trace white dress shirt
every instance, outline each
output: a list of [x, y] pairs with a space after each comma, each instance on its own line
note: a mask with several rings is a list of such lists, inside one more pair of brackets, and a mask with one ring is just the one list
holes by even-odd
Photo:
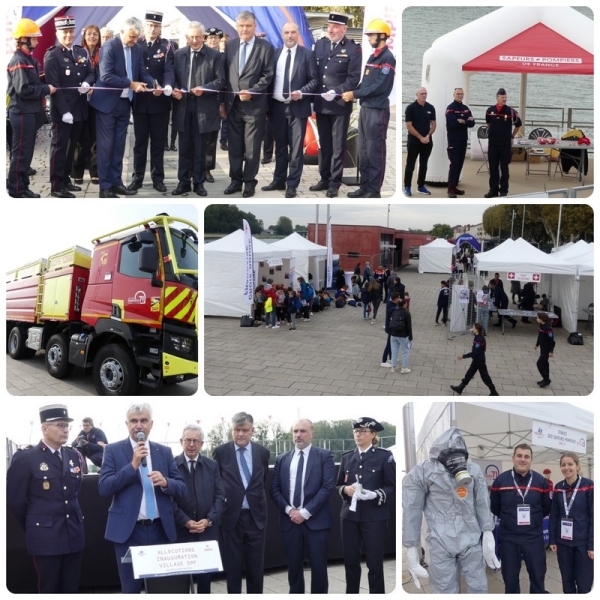
[[[289, 485], [290, 489], [289, 504], [286, 508], [287, 515], [294, 508], [293, 503], [299, 459], [300, 449], [295, 448], [290, 467], [290, 478]], [[306, 481], [306, 471], [308, 462], [308, 458], [312, 445], [312, 443], [302, 450], [304, 457], [304, 462], [302, 478], [301, 503], [302, 507], [304, 506], [304, 485]], [[305, 508], [300, 508], [299, 511], [305, 519], [309, 519], [312, 515]]]
[[[138, 516], [138, 520], [143, 520], [148, 519], [146, 505], [146, 494], [144, 486], [142, 485], [143, 494], [139, 512]], [[143, 446], [148, 450], [148, 454], [146, 458], [148, 473], [152, 472], [152, 464], [149, 443], [147, 438]], [[137, 446], [138, 442], [134, 441], [130, 436], [129, 438], [130, 442], [134, 451]], [[157, 518], [161, 517], [160, 516], [158, 508], [158, 504], [156, 501], [157, 509]], [[139, 469], [140, 477], [144, 477], [141, 471], [141, 465]]]
[[[284, 46], [276, 66], [274, 89], [273, 97], [280, 102], [286, 101], [283, 95], [283, 86], [285, 67], [288, 54], [288, 48]], [[296, 52], [298, 45], [296, 44], [293, 48], [289, 48], [291, 51], [291, 57], [289, 78], [290, 80], [290, 87], [288, 100], [291, 100], [291, 92], [296, 90], [291, 90], [291, 82]]]

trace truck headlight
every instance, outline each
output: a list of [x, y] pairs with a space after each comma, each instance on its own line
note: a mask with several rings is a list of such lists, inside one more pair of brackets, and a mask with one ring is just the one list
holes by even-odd
[[171, 339], [173, 346], [176, 351], [181, 352], [191, 353], [193, 349], [193, 342], [192, 338], [181, 336], [177, 336], [171, 335]]

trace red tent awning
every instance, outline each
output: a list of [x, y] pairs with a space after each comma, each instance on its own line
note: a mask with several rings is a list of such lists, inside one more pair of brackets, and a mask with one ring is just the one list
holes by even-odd
[[593, 75], [593, 55], [583, 49], [570, 40], [562, 36], [542, 23], [539, 23], [524, 31], [463, 65], [463, 71], [530, 73], [555, 74]]

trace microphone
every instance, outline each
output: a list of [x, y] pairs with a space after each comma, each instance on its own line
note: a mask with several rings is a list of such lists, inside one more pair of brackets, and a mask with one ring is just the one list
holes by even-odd
[[[138, 432], [136, 437], [137, 437], [138, 442], [145, 442], [145, 437], [144, 433], [140, 431], [141, 432]], [[147, 460], [145, 456], [144, 455], [141, 462], [141, 466], [146, 467], [147, 467]]]

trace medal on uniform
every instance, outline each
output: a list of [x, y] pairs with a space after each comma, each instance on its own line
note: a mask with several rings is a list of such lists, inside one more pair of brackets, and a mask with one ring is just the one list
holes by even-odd
[[43, 471], [48, 471], [49, 469], [48, 465], [46, 463], [42, 462], [40, 465], [40, 470]]
[[531, 525], [530, 518], [530, 506], [525, 504], [517, 506], [517, 525]]
[[50, 482], [46, 481], [44, 481], [43, 484], [43, 489], [45, 490], [49, 490], [50, 488]]
[[72, 468], [74, 465], [73, 460], [69, 460], [69, 464]]

